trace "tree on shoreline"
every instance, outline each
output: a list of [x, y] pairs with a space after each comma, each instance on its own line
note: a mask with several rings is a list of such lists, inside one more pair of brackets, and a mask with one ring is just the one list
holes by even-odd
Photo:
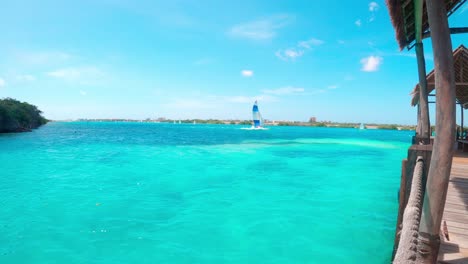
[[47, 123], [48, 120], [41, 115], [42, 113], [37, 107], [28, 103], [19, 101], [11, 98], [6, 98], [4, 99], [0, 99], [0, 133], [7, 132], [22, 132], [29, 131]]

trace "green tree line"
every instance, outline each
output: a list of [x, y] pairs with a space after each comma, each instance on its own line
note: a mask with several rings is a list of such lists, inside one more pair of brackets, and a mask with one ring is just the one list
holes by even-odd
[[37, 107], [28, 103], [19, 101], [11, 98], [0, 99], [0, 133], [11, 132], [20, 132], [29, 131], [47, 123], [48, 120], [41, 115], [42, 113]]

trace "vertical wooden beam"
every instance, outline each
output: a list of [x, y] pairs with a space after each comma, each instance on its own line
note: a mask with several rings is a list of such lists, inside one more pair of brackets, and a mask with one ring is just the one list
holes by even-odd
[[419, 91], [420, 119], [420, 136], [424, 144], [429, 144], [430, 132], [430, 127], [429, 112], [428, 101], [427, 88], [426, 71], [423, 44], [422, 42], [415, 44], [415, 48], [416, 52], [418, 69], [419, 81], [419, 85], [420, 93]]
[[464, 117], [464, 111], [463, 104], [460, 105], [461, 109], [461, 119], [460, 134], [461, 139], [463, 137]]
[[413, 141], [413, 144], [417, 144], [418, 138], [420, 138], [422, 134], [421, 117], [421, 112], [420, 101], [417, 106], [417, 121], [416, 132], [416, 136]]
[[429, 24], [431, 32], [435, 71], [436, 93], [437, 102], [436, 107], [436, 135], [434, 143], [431, 164], [429, 171], [424, 200], [423, 213], [420, 226], [418, 258], [420, 263], [436, 263], [440, 244], [439, 232], [445, 204], [454, 149], [455, 135], [455, 93], [454, 70], [451, 39], [446, 10], [445, 1], [441, 0], [426, 0], [426, 4]]
[[417, 60], [419, 81], [419, 107], [420, 105], [419, 114], [419, 137], [423, 144], [430, 144], [430, 125], [429, 114], [428, 99], [427, 90], [426, 69], [422, 39], [422, 27], [423, 5], [423, 0], [414, 0], [415, 26], [415, 37], [416, 41], [415, 46]]

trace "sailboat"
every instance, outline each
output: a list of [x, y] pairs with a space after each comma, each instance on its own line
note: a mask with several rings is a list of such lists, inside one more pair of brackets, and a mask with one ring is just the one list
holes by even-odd
[[362, 123], [361, 122], [359, 130], [360, 129], [365, 129], [365, 125]]
[[248, 128], [244, 128], [242, 129], [251, 130], [265, 130], [268, 129], [263, 127], [264, 122], [258, 107], [258, 105], [257, 101], [255, 101], [252, 110], [252, 127]]

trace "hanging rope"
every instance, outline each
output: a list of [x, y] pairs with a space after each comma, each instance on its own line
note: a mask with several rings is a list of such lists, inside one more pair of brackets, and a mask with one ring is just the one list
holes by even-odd
[[422, 182], [424, 162], [422, 156], [418, 156], [416, 162], [413, 175], [409, 199], [403, 215], [401, 235], [394, 261], [393, 264], [409, 264], [416, 263], [418, 234], [419, 228], [423, 196], [422, 193]]

